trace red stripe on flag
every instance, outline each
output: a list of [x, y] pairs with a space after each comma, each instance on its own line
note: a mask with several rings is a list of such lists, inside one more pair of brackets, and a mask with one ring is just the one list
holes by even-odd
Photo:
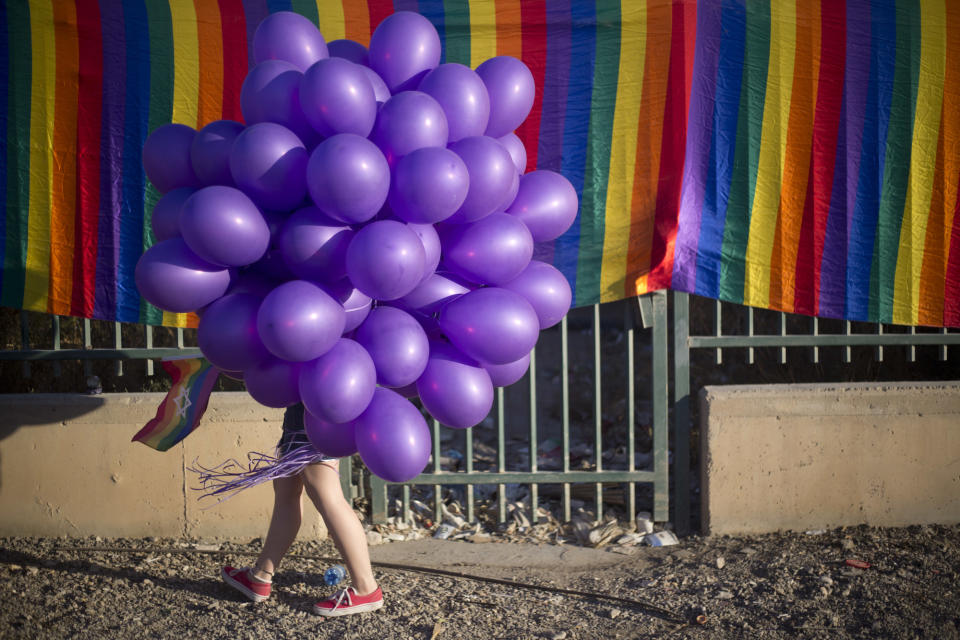
[[243, 82], [247, 72], [248, 62], [246, 20], [241, 0], [218, 0], [220, 10], [223, 54], [223, 81], [222, 118], [243, 122], [239, 98]]
[[376, 28], [385, 18], [394, 13], [394, 9], [392, 0], [369, 0], [368, 4], [370, 36]]
[[696, 30], [696, 5], [692, 3], [675, 3], [672, 7], [672, 23], [668, 83], [661, 142], [661, 159], [656, 198], [656, 207], [650, 261], [653, 267], [648, 278], [647, 290], [651, 291], [670, 287], [672, 278], [675, 244], [685, 156], [687, 121]]
[[79, 61], [77, 131], [77, 209], [73, 271], [74, 286], [71, 303], [71, 315], [92, 318], [94, 306], [100, 196], [100, 150], [103, 80], [103, 60], [102, 33], [99, 6], [95, 0], [77, 0], [77, 13], [79, 52]]
[[813, 139], [817, 141], [812, 150], [810, 175], [805, 202], [795, 274], [796, 291], [794, 313], [815, 315], [819, 305], [820, 267], [833, 184], [837, 142], [841, 112], [845, 55], [846, 17], [844, 3], [824, 2], [822, 6], [820, 67], [814, 124]]
[[521, 35], [521, 44], [522, 60], [530, 70], [533, 76], [535, 87], [535, 99], [529, 115], [516, 131], [527, 152], [527, 161], [526, 172], [536, 170], [537, 164], [538, 142], [540, 131], [547, 52], [546, 7], [543, 1], [527, 0], [521, 4], [521, 19], [524, 26]]

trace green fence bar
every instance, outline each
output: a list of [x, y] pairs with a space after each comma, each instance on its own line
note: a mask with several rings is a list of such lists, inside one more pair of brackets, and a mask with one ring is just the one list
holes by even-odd
[[[147, 349], [153, 349], [153, 327], [150, 325], [144, 325], [145, 333], [145, 344]], [[153, 359], [146, 359], [146, 372], [147, 376], [153, 376], [155, 372]]]
[[[530, 351], [530, 364], [528, 373], [529, 387], [529, 466], [532, 473], [537, 473], [538, 437], [537, 431], [536, 372], [536, 347]], [[538, 485], [532, 483], [529, 488], [531, 500], [530, 522], [534, 524], [538, 524]]]
[[[599, 304], [594, 304], [593, 309], [594, 369], [594, 421], [595, 465], [598, 473], [602, 471], [602, 412], [601, 389], [602, 370], [601, 359], [601, 344], [600, 337], [601, 329]], [[595, 486], [596, 520], [603, 520], [603, 485], [600, 481]]]
[[651, 294], [653, 317], [652, 379], [651, 383], [652, 417], [654, 436], [654, 505], [653, 517], [655, 521], [662, 522], [669, 519], [669, 485], [668, 418], [669, 390], [668, 372], [669, 368], [668, 349], [667, 295], [665, 290]]
[[[690, 531], [690, 489], [689, 474], [691, 417], [690, 412], [690, 361], [687, 346], [690, 331], [689, 322], [689, 296], [685, 293], [674, 293], [673, 300], [674, 338], [673, 342], [674, 360], [674, 393], [673, 398], [674, 430], [675, 437], [674, 442], [674, 522], [679, 533], [684, 534]], [[785, 323], [781, 321], [781, 329], [785, 330]], [[783, 359], [786, 351], [781, 350]]]
[[[118, 322], [114, 322], [114, 348], [118, 351], [122, 351], [122, 343], [121, 324]], [[115, 375], [119, 376], [123, 376], [123, 360], [117, 359], [115, 362]]]
[[[567, 319], [565, 315], [561, 322], [561, 378], [562, 408], [561, 412], [562, 428], [562, 469], [565, 474], [570, 472], [570, 442], [569, 429], [570, 425], [569, 416], [570, 409], [569, 405], [568, 336], [568, 324]], [[562, 505], [563, 518], [566, 523], [571, 520], [571, 489], [569, 481], [562, 484]]]
[[[53, 350], [56, 351], [60, 350], [61, 344], [60, 315], [51, 315], [51, 327], [53, 339]], [[60, 360], [55, 360], [53, 363], [54, 377], [60, 377], [62, 371], [61, 370]]]
[[[20, 311], [21, 335], [21, 349], [25, 352], [29, 352], [31, 349], [30, 335], [28, 321], [27, 322], [28, 315], [26, 311]], [[25, 358], [22, 367], [24, 377], [30, 377], [31, 373], [30, 363]]]
[[[626, 390], [627, 400], [626, 418], [627, 432], [627, 463], [629, 471], [635, 471], [635, 384], [634, 361], [634, 337], [633, 316], [628, 305], [624, 305], [624, 330], [626, 337], [626, 344], [627, 386]], [[628, 521], [633, 523], [636, 513], [636, 482], [628, 482], [627, 487], [627, 493], [626, 503], [628, 514]]]

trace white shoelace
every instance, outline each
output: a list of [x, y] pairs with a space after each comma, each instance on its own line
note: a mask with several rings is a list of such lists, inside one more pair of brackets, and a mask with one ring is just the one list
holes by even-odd
[[344, 599], [346, 599], [348, 607], [352, 605], [352, 598], [349, 592], [350, 588], [349, 587], [339, 591], [328, 599], [334, 602], [333, 610], [337, 608], [342, 604]]

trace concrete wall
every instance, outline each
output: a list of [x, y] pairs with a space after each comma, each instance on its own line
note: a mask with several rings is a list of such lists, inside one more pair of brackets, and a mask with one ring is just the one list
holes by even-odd
[[859, 383], [706, 387], [701, 394], [701, 462], [703, 530], [709, 533], [758, 533], [779, 530], [805, 530], [862, 524], [886, 526], [960, 522], [960, 383]]
[[[268, 484], [249, 489], [219, 504], [213, 498], [198, 502], [197, 476], [185, 469], [196, 461], [208, 468], [232, 457], [245, 461], [248, 451], [272, 452], [281, 430], [282, 411], [261, 406], [244, 393], [214, 393], [200, 427], [182, 442], [164, 453], [130, 440], [136, 432], [155, 415], [164, 393], [84, 395], [58, 394], [0, 394], [0, 536], [55, 536], [60, 535], [149, 536], [247, 540], [266, 534], [272, 503], [272, 489]], [[319, 516], [308, 500], [304, 499], [304, 517], [300, 537], [323, 537], [326, 533]]]

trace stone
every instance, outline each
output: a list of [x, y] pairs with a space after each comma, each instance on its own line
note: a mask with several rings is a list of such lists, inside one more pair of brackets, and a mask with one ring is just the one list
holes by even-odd
[[722, 556], [718, 556], [715, 561], [717, 569], [723, 569], [726, 563], [725, 558]]

